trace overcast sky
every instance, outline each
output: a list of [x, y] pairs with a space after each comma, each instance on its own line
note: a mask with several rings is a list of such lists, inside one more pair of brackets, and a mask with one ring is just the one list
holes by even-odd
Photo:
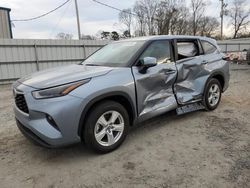
[[[74, 0], [71, 0], [70, 2], [60, 9], [53, 13], [42, 18], [33, 21], [25, 22], [14, 22], [13, 33], [14, 38], [55, 38], [56, 34], [60, 32], [71, 33], [76, 39], [77, 35]], [[81, 26], [81, 33], [85, 34], [94, 35], [100, 30], [111, 31], [115, 30], [119, 31], [123, 27], [119, 24], [118, 17], [119, 12], [96, 3], [91, 0], [78, 0], [79, 9]], [[0, 0], [0, 6], [3, 7], [11, 8], [11, 20], [19, 19], [23, 19], [32, 17], [40, 15], [58, 6], [67, 0], [65, 0], [18, 0]], [[133, 6], [136, 0], [98, 0], [111, 5], [120, 9], [129, 8]], [[220, 6], [220, 0], [210, 0], [209, 6], [206, 10], [206, 14], [212, 16], [219, 18]], [[189, 4], [189, 0], [185, 1]]]

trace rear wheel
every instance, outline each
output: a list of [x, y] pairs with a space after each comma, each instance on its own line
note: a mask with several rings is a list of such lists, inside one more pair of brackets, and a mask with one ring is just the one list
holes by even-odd
[[125, 108], [120, 104], [116, 102], [112, 101], [105, 101], [100, 103], [93, 109], [91, 111], [88, 116], [85, 126], [84, 132], [83, 134], [86, 145], [91, 149], [97, 152], [106, 153], [112, 151], [121, 145], [121, 144], [125, 139], [128, 132], [129, 123], [129, 119], [128, 114]]
[[222, 90], [220, 82], [216, 79], [213, 78], [209, 80], [205, 89], [204, 98], [204, 104], [207, 110], [212, 110], [216, 109], [220, 102], [221, 98], [221, 94]]

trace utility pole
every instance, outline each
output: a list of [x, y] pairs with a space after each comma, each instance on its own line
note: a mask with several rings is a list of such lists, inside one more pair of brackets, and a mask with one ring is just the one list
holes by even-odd
[[76, 14], [77, 21], [78, 35], [78, 39], [80, 40], [81, 39], [81, 35], [80, 24], [79, 16], [78, 7], [77, 0], [75, 0], [75, 4]]
[[221, 20], [221, 40], [223, 40], [223, 17], [225, 13], [224, 8], [226, 8], [227, 4], [224, 3], [224, 0], [218, 0], [221, 1], [221, 10], [220, 14]]

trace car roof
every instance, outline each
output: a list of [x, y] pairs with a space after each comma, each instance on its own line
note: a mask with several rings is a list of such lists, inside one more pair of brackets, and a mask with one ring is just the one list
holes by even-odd
[[147, 36], [131, 38], [123, 40], [124, 41], [152, 41], [156, 40], [173, 39], [196, 39], [205, 40], [210, 42], [214, 44], [215, 43], [217, 42], [214, 39], [206, 37], [198, 36], [179, 35], [154, 35], [152, 36]]

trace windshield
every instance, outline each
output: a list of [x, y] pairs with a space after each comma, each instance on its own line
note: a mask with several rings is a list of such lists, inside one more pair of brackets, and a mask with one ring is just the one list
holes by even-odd
[[113, 66], [115, 67], [126, 66], [134, 54], [141, 48], [144, 43], [144, 41], [124, 41], [122, 42], [117, 42], [109, 44], [105, 46], [93, 54], [84, 61], [83, 64], [91, 66]]

